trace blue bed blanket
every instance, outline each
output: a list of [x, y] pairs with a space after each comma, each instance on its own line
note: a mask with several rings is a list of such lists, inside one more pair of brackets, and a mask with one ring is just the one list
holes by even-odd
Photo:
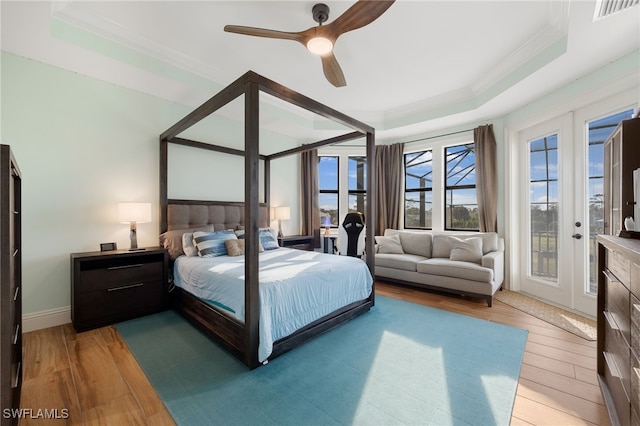
[[[284, 248], [259, 253], [260, 337], [258, 356], [261, 363], [270, 356], [275, 341], [289, 335], [308, 324], [330, 313], [351, 303], [365, 299], [371, 294], [373, 279], [365, 262], [357, 258]], [[174, 263], [174, 280], [176, 285], [224, 310], [239, 322], [244, 322], [244, 256], [223, 256], [207, 258], [180, 256]]]

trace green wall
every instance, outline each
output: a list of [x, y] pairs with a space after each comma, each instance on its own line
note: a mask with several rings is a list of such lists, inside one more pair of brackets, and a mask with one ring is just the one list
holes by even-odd
[[[68, 307], [70, 303], [70, 253], [98, 250], [101, 242], [116, 242], [120, 248], [129, 248], [128, 225], [117, 223], [117, 204], [121, 201], [153, 202], [153, 222], [138, 225], [138, 242], [141, 247], [158, 245], [159, 216], [158, 191], [158, 135], [194, 109], [11, 54], [1, 52], [1, 143], [11, 145], [23, 175], [23, 311], [25, 315]], [[187, 176], [183, 183], [201, 188], [200, 193], [211, 194], [211, 199], [230, 199], [233, 194], [243, 194], [243, 175], [242, 162], [222, 162], [215, 167], [217, 174], [228, 177], [223, 181], [207, 181], [206, 171], [199, 172], [190, 162], [172, 164], [172, 170]], [[297, 185], [298, 161], [294, 156], [277, 161], [278, 168], [272, 171], [272, 183], [291, 182], [287, 191], [272, 187], [272, 202], [294, 206], [299, 206]], [[220, 118], [213, 118], [194, 132], [211, 135], [233, 133], [240, 124]], [[262, 142], [289, 143], [283, 136], [263, 135]], [[172, 185], [169, 197], [186, 198], [183, 194], [192, 195]], [[298, 218], [294, 217], [282, 227], [294, 234]]]

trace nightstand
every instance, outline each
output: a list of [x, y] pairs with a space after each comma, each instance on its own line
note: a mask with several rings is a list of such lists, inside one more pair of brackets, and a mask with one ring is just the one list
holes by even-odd
[[78, 331], [82, 331], [157, 312], [166, 309], [168, 305], [167, 277], [168, 263], [168, 252], [158, 246], [139, 251], [120, 250], [101, 252], [71, 253], [71, 315], [74, 328]]
[[310, 251], [314, 250], [314, 236], [285, 236], [283, 237], [279, 237], [278, 240], [280, 247], [286, 247], [293, 248]]
[[324, 253], [335, 254], [337, 249], [336, 245], [336, 241], [338, 237], [335, 235], [329, 235], [327, 236], [323, 236], [323, 244], [324, 248], [323, 251]]

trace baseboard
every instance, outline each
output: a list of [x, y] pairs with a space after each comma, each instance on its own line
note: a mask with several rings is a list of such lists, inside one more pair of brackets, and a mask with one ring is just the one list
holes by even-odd
[[23, 325], [23, 332], [28, 332], [61, 325], [66, 324], [71, 322], [71, 311], [70, 307], [64, 307], [23, 315], [22, 319]]

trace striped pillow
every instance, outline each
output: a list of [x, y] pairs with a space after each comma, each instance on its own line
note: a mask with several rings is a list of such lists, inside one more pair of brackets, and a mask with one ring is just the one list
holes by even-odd
[[211, 257], [227, 255], [227, 250], [225, 246], [225, 241], [228, 240], [237, 238], [235, 234], [232, 230], [224, 230], [226, 231], [208, 232], [197, 231], [193, 233], [194, 242], [200, 257]]
[[259, 236], [259, 241], [265, 250], [270, 250], [279, 248], [278, 241], [274, 230], [270, 228], [260, 228], [258, 238]]

